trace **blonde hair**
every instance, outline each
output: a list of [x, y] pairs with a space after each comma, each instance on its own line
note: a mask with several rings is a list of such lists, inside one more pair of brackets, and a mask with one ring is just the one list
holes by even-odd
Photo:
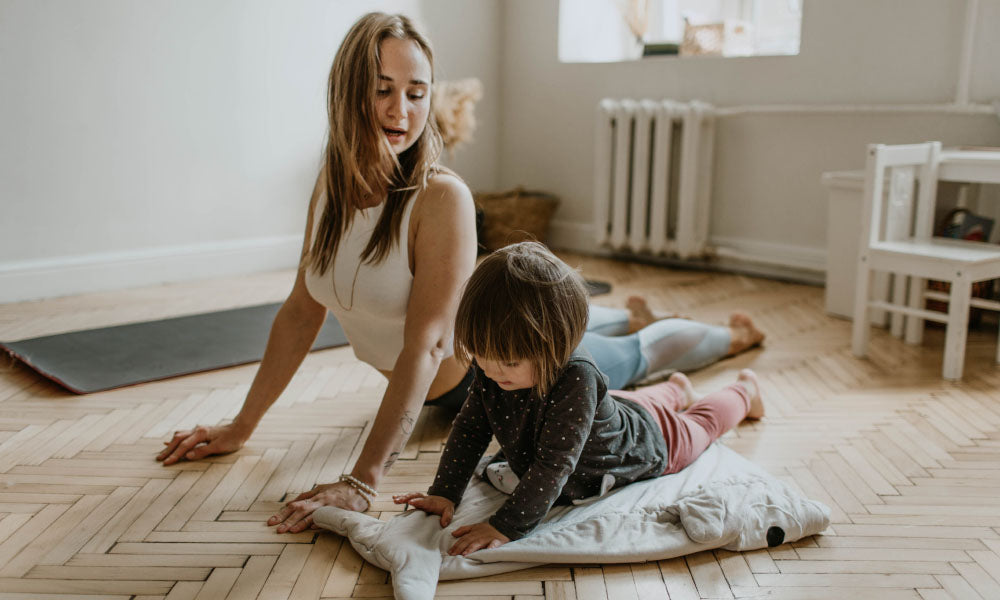
[[361, 256], [361, 261], [377, 264], [385, 258], [393, 246], [399, 243], [401, 221], [406, 199], [412, 191], [423, 188], [437, 168], [437, 162], [442, 150], [442, 140], [433, 115], [433, 93], [424, 130], [414, 144], [397, 157], [385, 141], [375, 108], [380, 62], [380, 45], [386, 39], [412, 40], [418, 45], [430, 64], [433, 83], [434, 60], [429, 41], [406, 16], [374, 12], [361, 17], [351, 28], [337, 52], [329, 75], [328, 90], [329, 135], [321, 174], [327, 199], [308, 257], [310, 266], [322, 274], [330, 267], [341, 237], [365, 198], [386, 197], [384, 209]]
[[458, 309], [455, 332], [455, 352], [460, 360], [470, 363], [473, 355], [504, 362], [527, 360], [534, 364], [536, 391], [542, 399], [550, 391], [559, 374], [582, 339], [588, 319], [588, 296], [583, 280], [578, 273], [537, 242], [523, 242], [504, 247], [487, 256], [478, 266], [468, 281]]

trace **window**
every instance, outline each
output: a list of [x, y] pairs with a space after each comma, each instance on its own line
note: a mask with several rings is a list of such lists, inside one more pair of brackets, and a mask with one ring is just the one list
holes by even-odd
[[793, 55], [799, 52], [802, 11], [802, 0], [561, 0], [559, 18], [559, 59], [563, 62], [612, 62], [634, 60], [647, 56], [670, 54], [683, 56], [704, 55], [726, 56]]

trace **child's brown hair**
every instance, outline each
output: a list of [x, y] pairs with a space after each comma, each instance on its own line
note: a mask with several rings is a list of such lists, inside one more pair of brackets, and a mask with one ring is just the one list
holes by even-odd
[[579, 274], [538, 242], [524, 242], [500, 248], [481, 261], [468, 281], [458, 309], [455, 332], [455, 352], [460, 361], [471, 362], [473, 355], [504, 362], [527, 360], [535, 364], [535, 392], [542, 398], [550, 391], [560, 371], [582, 339], [588, 319], [588, 295], [583, 281]]

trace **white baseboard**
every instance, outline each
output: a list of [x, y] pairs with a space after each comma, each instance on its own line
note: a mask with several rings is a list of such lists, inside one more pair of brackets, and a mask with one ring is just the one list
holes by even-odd
[[25, 261], [0, 262], [0, 303], [5, 303], [182, 281], [244, 274], [296, 267], [303, 242], [300, 234], [272, 237], [75, 256], [67, 256]]
[[[5, 303], [182, 281], [236, 275], [295, 267], [301, 250], [301, 235], [282, 236], [129, 251], [0, 263], [0, 303]], [[746, 263], [760, 266], [759, 272], [813, 283], [821, 281], [825, 273], [826, 253], [824, 249], [727, 237], [713, 237], [710, 242], [715, 246], [720, 265]], [[611, 256], [610, 250], [595, 245], [592, 224], [554, 220], [549, 229], [548, 243], [551, 247], [593, 255]]]
[[[711, 262], [714, 267], [809, 283], [823, 283], [826, 271], [826, 250], [822, 248], [759, 241], [750, 239], [719, 236], [715, 236], [710, 239], [716, 258]], [[564, 221], [555, 221], [550, 224], [548, 242], [554, 248], [568, 250], [593, 255], [610, 255], [615, 254], [596, 244], [592, 224]], [[654, 262], [654, 257], [639, 257]]]
[[820, 248], [789, 244], [766, 242], [742, 238], [737, 238], [721, 236], [711, 236], [709, 244], [714, 247], [716, 256], [723, 258], [766, 265], [791, 268], [798, 270], [822, 272], [826, 272], [826, 250]]

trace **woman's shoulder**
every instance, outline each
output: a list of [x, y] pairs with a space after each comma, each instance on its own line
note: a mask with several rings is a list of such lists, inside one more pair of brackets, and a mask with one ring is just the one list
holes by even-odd
[[440, 169], [428, 177], [427, 183], [421, 191], [419, 195], [422, 204], [440, 207], [442, 205], [472, 203], [472, 195], [468, 185], [456, 174], [450, 170]]
[[469, 221], [474, 222], [475, 214], [473, 197], [466, 183], [451, 171], [440, 171], [433, 174], [418, 194], [413, 209], [415, 225], [426, 222], [434, 229], [454, 227], [459, 224], [465, 225]]

